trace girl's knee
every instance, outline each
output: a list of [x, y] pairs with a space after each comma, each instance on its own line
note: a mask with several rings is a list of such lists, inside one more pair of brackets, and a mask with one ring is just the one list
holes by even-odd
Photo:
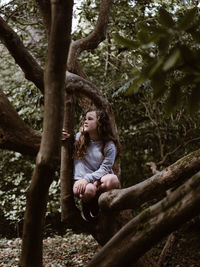
[[89, 200], [95, 197], [97, 189], [96, 186], [91, 183], [88, 183], [85, 190], [83, 197], [85, 200]]
[[112, 189], [117, 188], [119, 188], [120, 184], [118, 177], [116, 175], [112, 175], [109, 182], [110, 186]]
[[107, 191], [108, 190], [115, 189], [120, 187], [120, 183], [118, 178], [117, 176], [113, 174], [108, 174], [110, 175], [104, 175], [106, 176], [102, 177], [102, 182], [101, 187], [102, 189]]

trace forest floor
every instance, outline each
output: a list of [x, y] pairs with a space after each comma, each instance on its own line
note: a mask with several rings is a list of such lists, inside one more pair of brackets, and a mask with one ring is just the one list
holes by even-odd
[[153, 248], [152, 248], [150, 252], [154, 261], [158, 263], [161, 258], [162, 251], [165, 246], [167, 242], [171, 237], [171, 243], [168, 247], [165, 252], [165, 257], [164, 255], [162, 263], [158, 264], [158, 267], [200, 267], [200, 219], [199, 217], [182, 226], [179, 230], [175, 232], [171, 235], [166, 238], [161, 242]]
[[[74, 266], [81, 267], [85, 266], [91, 259], [97, 251], [98, 251], [99, 247], [98, 243], [94, 240], [92, 236], [83, 234], [74, 234], [70, 231], [63, 237], [59, 236], [50, 237], [44, 240], [43, 263], [45, 267], [55, 267]], [[0, 267], [16, 267], [18, 266], [21, 247], [21, 238], [9, 240], [7, 239], [0, 239]]]
[[[94, 255], [100, 248], [96, 241], [89, 235], [81, 234], [77, 235], [68, 230], [67, 235], [50, 237], [44, 240], [44, 267], [51, 267], [78, 266], [76, 267], [86, 266]], [[162, 263], [157, 267], [200, 267], [200, 223], [199, 219], [197, 221], [193, 221], [186, 224], [180, 229], [173, 233], [171, 243], [165, 252], [165, 256], [162, 257]], [[17, 267], [18, 265], [21, 246], [21, 239], [10, 239], [0, 238], [0, 267]], [[151, 249], [150, 253], [154, 262], [158, 262], [160, 260], [160, 256], [168, 238], [165, 239], [152, 249]]]

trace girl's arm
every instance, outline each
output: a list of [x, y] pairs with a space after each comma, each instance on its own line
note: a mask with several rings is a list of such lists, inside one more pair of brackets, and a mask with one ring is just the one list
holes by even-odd
[[104, 152], [104, 159], [101, 164], [99, 168], [95, 172], [87, 174], [86, 174], [84, 178], [89, 182], [94, 182], [95, 180], [99, 180], [105, 175], [111, 173], [113, 173], [112, 168], [116, 157], [117, 151], [115, 144], [111, 141], [105, 145]]

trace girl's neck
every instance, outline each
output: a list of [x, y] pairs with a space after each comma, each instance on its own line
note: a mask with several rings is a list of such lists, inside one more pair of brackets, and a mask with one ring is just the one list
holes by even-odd
[[100, 139], [98, 133], [89, 133], [90, 140], [96, 141], [100, 141]]

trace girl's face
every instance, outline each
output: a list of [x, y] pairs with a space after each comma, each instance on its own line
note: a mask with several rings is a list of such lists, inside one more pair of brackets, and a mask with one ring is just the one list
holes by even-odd
[[84, 122], [83, 128], [84, 130], [84, 132], [93, 133], [97, 133], [97, 129], [98, 121], [96, 111], [89, 111], [91, 112], [87, 112]]

